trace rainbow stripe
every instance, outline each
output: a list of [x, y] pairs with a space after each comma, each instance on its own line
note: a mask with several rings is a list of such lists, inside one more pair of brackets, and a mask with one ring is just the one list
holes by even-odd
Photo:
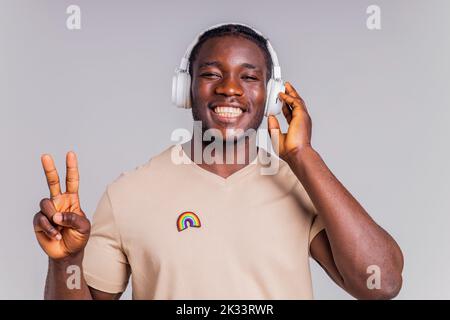
[[184, 212], [180, 214], [177, 220], [177, 227], [178, 231], [182, 231], [189, 227], [201, 227], [201, 225], [200, 221], [198, 217], [195, 213], [191, 212], [187, 211], [189, 212]]

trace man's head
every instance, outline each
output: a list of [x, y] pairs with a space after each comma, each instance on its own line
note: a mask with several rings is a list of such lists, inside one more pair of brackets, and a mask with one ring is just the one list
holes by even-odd
[[192, 109], [194, 120], [202, 122], [203, 130], [212, 129], [219, 129], [225, 139], [235, 136], [239, 131], [244, 132], [250, 129], [256, 130], [263, 120], [266, 95], [266, 86], [272, 72], [272, 61], [264, 38], [246, 26], [229, 24], [205, 32], [194, 47], [190, 56], [189, 72], [192, 78], [191, 89]]

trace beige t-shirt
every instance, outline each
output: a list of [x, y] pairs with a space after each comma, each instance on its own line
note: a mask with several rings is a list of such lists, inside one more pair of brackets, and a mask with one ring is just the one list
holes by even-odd
[[[192, 162], [179, 145], [174, 145], [133, 171], [122, 173], [113, 183], [109, 184], [98, 205], [94, 215], [91, 236], [85, 250], [83, 265], [85, 278], [88, 285], [101, 291], [116, 293], [124, 291], [131, 275], [132, 285], [132, 295], [135, 299], [313, 299], [309, 260], [309, 243], [324, 227], [306, 191], [286, 163], [280, 160], [278, 173], [274, 175], [261, 175], [262, 164], [257, 158], [251, 163], [227, 178], [223, 178], [204, 169]], [[188, 164], [175, 164], [171, 157], [172, 151], [178, 152]]]

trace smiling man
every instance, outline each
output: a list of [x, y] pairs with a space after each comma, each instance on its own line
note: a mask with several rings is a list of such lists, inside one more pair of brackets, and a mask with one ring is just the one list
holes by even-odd
[[[246, 25], [228, 24], [208, 30], [200, 36], [189, 56], [189, 91], [194, 121], [201, 124], [200, 133], [214, 132], [214, 141], [197, 141], [194, 135], [190, 142], [172, 146], [143, 165], [122, 175], [108, 186], [95, 211], [92, 227], [81, 209], [78, 194], [79, 181], [76, 156], [72, 151], [67, 154], [66, 193], [61, 192], [58, 175], [51, 157], [43, 154], [42, 161], [50, 190], [50, 199], [43, 199], [40, 204], [41, 210], [35, 215], [34, 226], [38, 242], [50, 258], [45, 293], [47, 299], [118, 299], [132, 277], [133, 299], [313, 299], [309, 260], [310, 256], [316, 260], [337, 284], [356, 298], [369, 299], [395, 298], [401, 287], [403, 262], [401, 250], [392, 237], [376, 223], [330, 171], [311, 143], [311, 121], [304, 102], [290, 83], [285, 84], [285, 90], [277, 96], [283, 103], [282, 111], [289, 125], [288, 133], [281, 133], [277, 118], [271, 114], [268, 118], [268, 128], [281, 161], [277, 173], [262, 176], [259, 155], [275, 158], [261, 148], [257, 149], [255, 133], [264, 119], [268, 82], [273, 76], [273, 63], [266, 39]], [[80, 287], [75, 289], [67, 287], [67, 268], [74, 265], [82, 267]], [[216, 145], [212, 153], [217, 161], [210, 161], [203, 156], [212, 143]], [[174, 163], [174, 154], [182, 158], [183, 165]], [[378, 277], [375, 287], [370, 281], [370, 276]], [[194, 161], [196, 153], [202, 161]], [[237, 161], [243, 155], [245, 160]]]

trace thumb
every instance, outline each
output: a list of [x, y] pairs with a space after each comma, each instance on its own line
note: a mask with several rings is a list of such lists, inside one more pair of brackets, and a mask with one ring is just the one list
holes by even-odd
[[280, 126], [278, 120], [275, 116], [271, 115], [269, 116], [268, 117], [268, 125], [269, 135], [271, 135], [271, 131], [273, 130], [280, 129]]
[[275, 116], [271, 115], [268, 118], [268, 127], [269, 135], [271, 139], [274, 150], [277, 154], [280, 154], [281, 149], [284, 145], [284, 135], [281, 131], [280, 126], [278, 120]]
[[52, 219], [54, 223], [60, 226], [71, 228], [76, 230], [82, 234], [89, 234], [90, 230], [90, 224], [89, 220], [85, 217], [72, 212], [59, 212], [55, 213]]

